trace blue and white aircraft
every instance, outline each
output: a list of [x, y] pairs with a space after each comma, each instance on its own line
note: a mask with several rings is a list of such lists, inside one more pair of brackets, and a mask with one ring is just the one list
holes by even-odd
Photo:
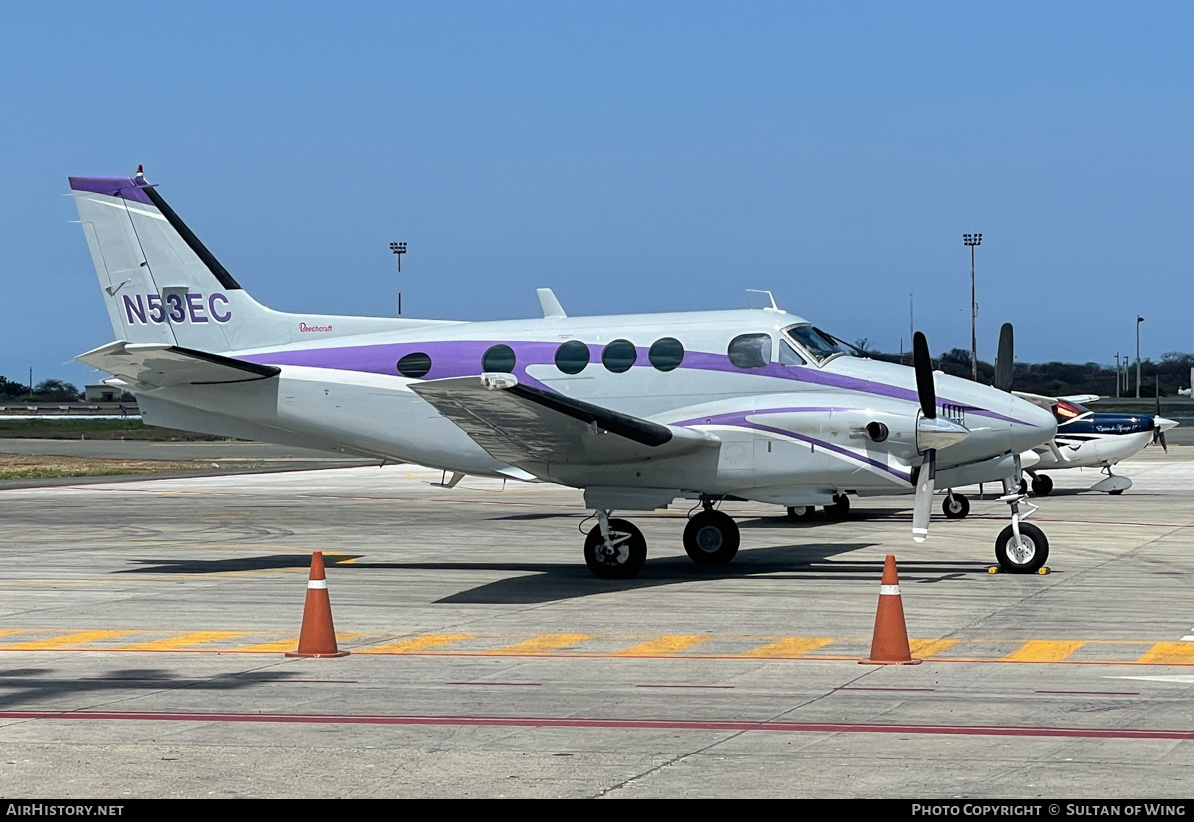
[[932, 372], [925, 337], [915, 335], [915, 368], [857, 357], [806, 320], [776, 308], [671, 314], [569, 317], [549, 289], [539, 290], [543, 318], [475, 323], [384, 317], [357, 317], [278, 313], [254, 301], [138, 171], [135, 177], [69, 178], [116, 340], [78, 358], [114, 376], [110, 383], [135, 392], [147, 424], [420, 464], [451, 472], [450, 487], [465, 474], [557, 483], [581, 489], [597, 520], [584, 542], [585, 563], [598, 578], [635, 577], [646, 562], [646, 541], [634, 525], [613, 512], [655, 510], [681, 498], [698, 501], [683, 533], [684, 548], [697, 564], [727, 564], [739, 550], [739, 527], [715, 505], [725, 500], [751, 500], [793, 507], [832, 504], [848, 508], [850, 497], [914, 492], [913, 538], [926, 538], [934, 488], [1002, 480], [1012, 519], [996, 540], [997, 561], [1011, 572], [1033, 572], [1048, 556], [1048, 539], [1020, 513], [1020, 454], [1050, 442], [1058, 428], [1052, 413], [1005, 391]]
[[1053, 480], [1041, 471], [1074, 468], [1100, 468], [1107, 476], [1092, 486], [1091, 490], [1117, 495], [1132, 486], [1131, 478], [1112, 473], [1112, 466], [1137, 454], [1150, 444], [1158, 443], [1167, 451], [1164, 433], [1179, 424], [1161, 416], [1159, 405], [1155, 414], [1113, 413], [1092, 411], [1080, 403], [1099, 400], [1097, 395], [1052, 398], [1016, 392], [1021, 397], [1051, 411], [1058, 421], [1058, 432], [1052, 442], [1034, 449], [1035, 461], [1031, 455], [1022, 455], [1022, 466], [1031, 478], [1031, 487], [1034, 494], [1045, 497], [1053, 490]]

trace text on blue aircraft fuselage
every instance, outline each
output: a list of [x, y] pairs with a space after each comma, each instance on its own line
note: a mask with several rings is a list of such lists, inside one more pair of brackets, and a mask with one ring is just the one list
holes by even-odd
[[206, 323], [213, 320], [219, 323], [227, 323], [232, 317], [232, 311], [228, 307], [229, 301], [225, 294], [217, 292], [213, 294], [170, 292], [163, 296], [155, 293], [144, 295], [123, 295], [122, 300], [128, 324], [160, 324], [168, 321], [174, 323], [189, 321], [195, 323]]
[[1151, 430], [1153, 426], [1153, 419], [1151, 415], [1142, 415], [1107, 413], [1096, 413], [1084, 418], [1060, 425], [1058, 430], [1060, 434], [1074, 434], [1078, 433], [1097, 434], [1125, 434], [1142, 432]]

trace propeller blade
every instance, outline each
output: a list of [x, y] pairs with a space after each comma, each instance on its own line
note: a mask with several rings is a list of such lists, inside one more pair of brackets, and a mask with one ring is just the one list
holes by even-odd
[[915, 497], [912, 532], [913, 540], [918, 543], [924, 542], [927, 537], [935, 484], [935, 469], [936, 455], [935, 450], [929, 450], [919, 472]]
[[1159, 441], [1163, 449], [1163, 452], [1167, 454], [1167, 446], [1164, 431], [1161, 431], [1159, 435]]
[[936, 398], [932, 365], [927, 342], [924, 334], [918, 331], [913, 336], [913, 359], [917, 390], [922, 412], [926, 419], [936, 419]]
[[1001, 328], [995, 365], [993, 387], [1008, 392], [1012, 391], [1014, 352], [1014, 337], [1012, 324], [1006, 322]]

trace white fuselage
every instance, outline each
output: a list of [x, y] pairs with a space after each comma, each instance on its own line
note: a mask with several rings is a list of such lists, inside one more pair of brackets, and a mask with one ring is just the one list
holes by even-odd
[[[188, 385], [138, 391], [145, 418], [151, 424], [355, 453], [469, 474], [544, 479], [570, 485], [680, 489], [685, 494], [729, 495], [790, 505], [819, 501], [836, 493], [882, 494], [911, 492], [915, 469], [923, 462], [914, 437], [919, 405], [912, 367], [837, 353], [822, 359], [794, 344], [802, 362], [781, 362], [786, 329], [806, 321], [772, 309], [423, 325], [398, 331], [322, 339], [317, 331], [301, 343], [229, 352], [227, 356], [282, 368], [278, 378], [221, 385]], [[481, 374], [493, 370], [509, 371], [522, 383], [654, 422], [706, 432], [721, 443], [700, 453], [620, 464], [589, 465], [565, 458], [527, 470], [496, 458], [411, 389], [416, 382]], [[1049, 441], [1057, 428], [1051, 414], [1010, 394], [966, 380], [936, 374], [938, 414], [967, 426], [972, 435], [937, 454], [939, 486], [1002, 479], [1012, 472], [1014, 456]], [[767, 335], [770, 349], [766, 362], [735, 364], [728, 353], [730, 342], [743, 335]], [[557, 364], [557, 352], [570, 341], [572, 353], [587, 349], [589, 362], [575, 374]], [[403, 376], [398, 365], [403, 358], [429, 365], [419, 377]], [[881, 443], [865, 435], [868, 422], [884, 423], [890, 433]], [[497, 346], [506, 346], [515, 361], [485, 358]], [[678, 342], [684, 353], [676, 365], [672, 342]]]

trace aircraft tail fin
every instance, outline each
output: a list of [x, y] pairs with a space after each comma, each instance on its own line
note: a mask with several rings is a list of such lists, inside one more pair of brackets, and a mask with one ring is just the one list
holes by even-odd
[[288, 314], [272, 310], [254, 301], [145, 178], [139, 166], [136, 176], [108, 178], [70, 177], [70, 183], [116, 339], [129, 342], [176, 345], [200, 351], [219, 352], [277, 346], [295, 342], [405, 328], [428, 322], [402, 319]]

